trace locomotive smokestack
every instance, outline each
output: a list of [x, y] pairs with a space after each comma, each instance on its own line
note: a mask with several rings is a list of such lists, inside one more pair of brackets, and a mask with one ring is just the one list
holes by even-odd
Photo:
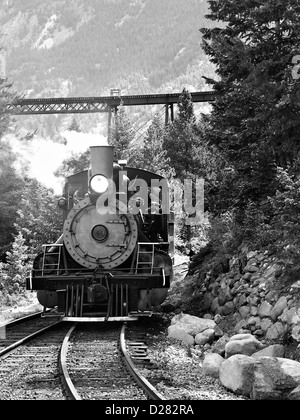
[[91, 171], [90, 176], [99, 175], [97, 174], [103, 175], [109, 179], [112, 179], [113, 175], [113, 166], [114, 146], [106, 145], [100, 146], [90, 146], [91, 167]]

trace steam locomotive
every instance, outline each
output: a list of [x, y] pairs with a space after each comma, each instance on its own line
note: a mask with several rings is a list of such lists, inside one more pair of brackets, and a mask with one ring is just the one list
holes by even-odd
[[90, 147], [90, 169], [67, 177], [63, 195], [58, 202], [63, 211], [63, 233], [54, 244], [44, 244], [41, 253], [35, 258], [31, 272], [26, 281], [26, 289], [36, 290], [39, 303], [46, 309], [52, 308], [51, 312], [60, 316], [62, 320], [91, 321], [102, 321], [135, 320], [142, 316], [150, 316], [154, 308], [165, 300], [173, 274], [172, 268], [174, 249], [174, 218], [168, 207], [168, 185], [166, 179], [159, 175], [140, 169], [128, 167], [126, 161], [113, 162], [114, 147], [109, 145]]

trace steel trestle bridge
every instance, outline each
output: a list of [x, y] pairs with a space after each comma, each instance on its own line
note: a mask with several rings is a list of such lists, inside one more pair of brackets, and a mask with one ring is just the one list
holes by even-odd
[[[178, 103], [182, 93], [153, 94], [137, 95], [131, 95], [121, 96], [119, 89], [111, 89], [111, 96], [89, 97], [50, 98], [42, 98], [18, 99], [7, 105], [7, 112], [16, 115], [60, 114], [73, 114], [96, 113], [108, 113], [108, 128], [110, 132], [111, 122], [113, 113], [116, 113], [120, 105], [127, 106], [158, 105], [165, 105], [165, 123], [167, 124], [170, 118], [173, 122], [174, 116], [174, 106]], [[190, 92], [193, 103], [205, 102], [211, 102], [215, 100], [216, 94], [214, 91], [203, 91], [201, 92]]]

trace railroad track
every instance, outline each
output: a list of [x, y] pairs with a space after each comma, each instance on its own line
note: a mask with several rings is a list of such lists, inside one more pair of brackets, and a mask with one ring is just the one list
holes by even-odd
[[102, 324], [95, 326], [73, 326], [68, 333], [64, 341], [61, 352], [60, 363], [66, 389], [70, 399], [80, 400], [84, 399], [93, 400], [145, 400], [149, 399], [162, 400], [165, 399], [138, 371], [133, 360], [146, 360], [146, 347], [142, 341], [132, 338], [126, 343], [125, 325], [121, 328], [119, 324]]
[[55, 322], [43, 319], [30, 318], [20, 320], [11, 324], [6, 325], [8, 340], [6, 348], [2, 339], [2, 349], [0, 355], [0, 400], [35, 400], [40, 399], [58, 400], [66, 399], [61, 386], [59, 368], [57, 359], [60, 348], [69, 326], [60, 322]]
[[0, 342], [0, 400], [5, 399], [21, 400], [26, 399], [39, 399], [60, 400], [67, 399], [138, 400], [161, 400], [165, 398], [138, 372], [137, 365], [149, 365], [150, 361], [147, 356], [147, 349], [142, 336], [143, 332], [139, 330], [135, 333], [131, 325], [126, 338], [126, 327], [116, 323], [84, 324], [77, 325], [69, 323], [57, 322], [47, 318], [40, 318], [40, 313], [5, 324]]
[[4, 355], [38, 335], [45, 329], [45, 331], [56, 323], [53, 319], [49, 318], [41, 318], [42, 311], [37, 313], [20, 318], [13, 321], [2, 323], [0, 326], [0, 358]]

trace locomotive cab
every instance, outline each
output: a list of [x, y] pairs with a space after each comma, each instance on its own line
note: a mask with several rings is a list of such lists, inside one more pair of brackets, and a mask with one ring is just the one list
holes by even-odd
[[173, 235], [173, 218], [168, 209], [168, 188], [165, 178], [150, 172], [113, 163], [113, 145], [90, 147], [91, 165], [90, 169], [68, 177], [64, 189], [64, 194], [58, 204], [62, 208], [64, 221], [62, 234], [55, 244], [43, 244], [43, 252], [36, 257], [33, 268], [26, 282], [28, 290], [37, 290], [40, 303], [46, 308], [55, 308], [54, 313], [61, 316], [63, 320], [135, 320], [139, 316], [151, 315], [154, 306], [158, 306], [165, 300], [172, 277]]

